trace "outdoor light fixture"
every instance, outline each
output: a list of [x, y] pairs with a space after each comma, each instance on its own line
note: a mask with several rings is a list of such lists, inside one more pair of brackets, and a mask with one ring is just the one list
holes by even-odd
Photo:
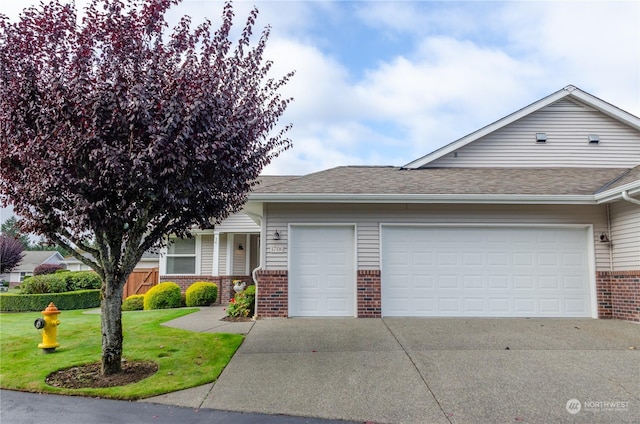
[[243, 249], [244, 251], [244, 248], [242, 244], [240, 243], [238, 246], [238, 250], [242, 251]]
[[607, 234], [604, 231], [600, 236], [600, 242], [605, 243], [609, 243], [610, 241]]
[[598, 134], [589, 134], [588, 136], [588, 140], [590, 144], [598, 144], [600, 140]]
[[280, 240], [280, 235], [277, 229], [276, 229], [274, 233], [273, 238], [275, 240]]
[[539, 132], [541, 133], [536, 133], [536, 142], [541, 143], [546, 143], [547, 139], [547, 137], [546, 133]]

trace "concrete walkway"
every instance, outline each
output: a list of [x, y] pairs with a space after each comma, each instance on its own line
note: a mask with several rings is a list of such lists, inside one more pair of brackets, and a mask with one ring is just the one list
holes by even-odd
[[611, 320], [571, 319], [268, 319], [247, 323], [218, 322], [222, 308], [206, 308], [166, 324], [195, 331], [232, 332], [247, 334], [247, 338], [216, 383], [148, 399], [143, 401], [198, 408], [303, 416], [377, 423], [465, 423], [516, 422], [537, 423], [560, 422], [598, 423], [611, 422], [638, 422], [640, 415], [640, 326], [634, 323]]

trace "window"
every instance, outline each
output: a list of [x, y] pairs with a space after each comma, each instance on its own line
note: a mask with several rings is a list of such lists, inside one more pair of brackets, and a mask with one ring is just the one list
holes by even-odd
[[188, 239], [171, 238], [172, 243], [167, 247], [166, 262], [166, 274], [196, 274], [196, 237]]

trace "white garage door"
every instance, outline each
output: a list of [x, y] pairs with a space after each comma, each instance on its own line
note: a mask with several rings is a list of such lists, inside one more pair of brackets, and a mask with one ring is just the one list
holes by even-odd
[[382, 228], [382, 316], [464, 316], [487, 317], [591, 317], [590, 285], [588, 258], [588, 234], [585, 228], [438, 227], [402, 226], [387, 226]]
[[289, 295], [289, 316], [354, 316], [355, 289], [354, 284], [355, 277], [354, 262], [354, 228], [345, 226], [328, 227], [324, 226], [292, 226], [290, 236]]

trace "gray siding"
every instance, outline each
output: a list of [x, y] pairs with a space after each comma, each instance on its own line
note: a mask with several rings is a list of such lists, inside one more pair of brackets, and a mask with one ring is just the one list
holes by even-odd
[[214, 235], [202, 235], [201, 240], [201, 260], [200, 267], [201, 265], [200, 275], [213, 275], [213, 255]]
[[243, 212], [239, 212], [231, 215], [221, 223], [215, 227], [218, 232], [225, 233], [236, 233], [259, 232], [260, 228], [252, 219]]
[[227, 275], [226, 269], [227, 263], [227, 235], [223, 233], [219, 235], [219, 244], [218, 267], [220, 275]]
[[640, 270], [640, 206], [627, 202], [620, 201], [611, 205], [610, 213], [611, 215], [611, 233], [610, 238], [612, 243], [613, 269], [617, 271], [634, 270]]
[[393, 223], [428, 224], [446, 224], [450, 223], [471, 224], [593, 224], [596, 268], [600, 270], [609, 270], [609, 246], [598, 241], [601, 233], [607, 231], [606, 209], [603, 205], [585, 206], [507, 205], [446, 205], [442, 204], [424, 205], [338, 205], [316, 204], [309, 205], [293, 204], [268, 204], [267, 209], [267, 234], [273, 234], [277, 228], [281, 240], [274, 240], [269, 236], [266, 241], [266, 269], [287, 269], [288, 224], [297, 223], [333, 223], [356, 224], [358, 263], [358, 269], [380, 269], [380, 225]]
[[[546, 107], [471, 143], [428, 164], [424, 167], [589, 167], [630, 168], [640, 164], [640, 132], [593, 109], [573, 101], [565, 99]], [[599, 145], [588, 144], [587, 134], [598, 134], [600, 138]], [[538, 132], [544, 132], [547, 136], [547, 143], [536, 143], [534, 135]]]

